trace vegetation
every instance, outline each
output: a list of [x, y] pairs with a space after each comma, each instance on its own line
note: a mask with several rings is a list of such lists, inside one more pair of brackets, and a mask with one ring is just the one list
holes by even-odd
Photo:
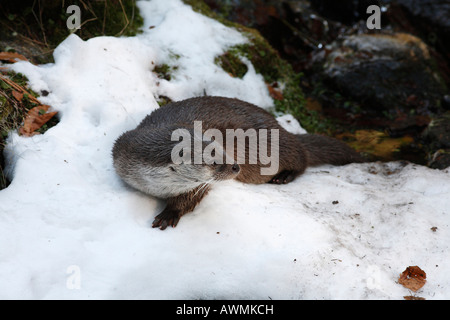
[[239, 45], [231, 47], [222, 55], [216, 58], [216, 63], [232, 76], [242, 78], [247, 71], [246, 65], [242, 62], [242, 58], [248, 59], [254, 67], [256, 72], [260, 73], [263, 77], [274, 100], [275, 106], [274, 113], [290, 113], [299, 120], [302, 126], [309, 132], [316, 132], [328, 133], [333, 126], [330, 120], [325, 119], [315, 110], [311, 110], [306, 107], [305, 97], [300, 84], [303, 75], [295, 72], [290, 64], [281, 58], [278, 53], [261, 35], [257, 30], [243, 26], [225, 19], [221, 15], [214, 12], [201, 0], [184, 0], [185, 3], [191, 5], [194, 10], [204, 15], [214, 19], [229, 27], [234, 28], [248, 37], [249, 43]]
[[[72, 32], [67, 28], [66, 22], [71, 14], [66, 12], [69, 4], [62, 0], [51, 1], [31, 0], [23, 0], [21, 1], [11, 1], [0, 4], [0, 51], [8, 51], [12, 50], [19, 51], [35, 63], [44, 63], [52, 61], [52, 53], [55, 47]], [[94, 37], [104, 35], [115, 36], [131, 36], [137, 33], [142, 25], [143, 20], [136, 5], [135, 0], [107, 0], [93, 1], [73, 0], [70, 4], [79, 6], [81, 10], [81, 28], [74, 32], [84, 40]]]
[[[29, 60], [37, 65], [54, 61], [52, 54], [58, 44], [71, 34], [65, 23], [72, 13], [66, 13], [68, 3], [61, 0], [54, 1], [34, 0], [21, 0], [23, 1], [0, 2], [0, 53], [2, 53], [0, 60], [5, 63], [12, 63], [16, 58]], [[24, 124], [24, 119], [32, 113], [33, 117], [28, 119], [30, 126], [22, 132], [25, 134], [42, 133], [49, 128], [55, 125], [58, 121], [53, 113], [46, 113], [46, 109], [38, 100], [38, 93], [32, 91], [27, 85], [28, 81], [25, 76], [0, 68], [0, 189], [5, 188], [8, 183], [3, 172], [4, 162], [2, 156], [6, 138], [9, 132], [18, 128]], [[143, 19], [140, 15], [135, 0], [108, 0], [92, 1], [74, 0], [70, 4], [78, 5], [82, 11], [81, 22], [82, 29], [74, 30], [76, 34], [85, 40], [93, 37], [105, 35], [112, 36], [131, 36], [138, 33], [143, 23]], [[46, 95], [45, 91], [39, 94]], [[35, 112], [31, 112], [35, 108]]]

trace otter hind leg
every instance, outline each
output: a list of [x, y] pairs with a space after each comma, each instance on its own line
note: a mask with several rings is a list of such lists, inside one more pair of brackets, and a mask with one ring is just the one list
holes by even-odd
[[291, 182], [297, 177], [298, 173], [299, 172], [288, 170], [284, 170], [275, 175], [268, 183], [275, 184], [286, 184]]
[[155, 218], [152, 224], [152, 228], [158, 228], [161, 230], [165, 230], [169, 226], [176, 227], [181, 217], [185, 214], [194, 210], [195, 207], [209, 191], [210, 187], [209, 185], [202, 185], [192, 190], [192, 191], [173, 197], [167, 199], [167, 205], [165, 209], [159, 214]]

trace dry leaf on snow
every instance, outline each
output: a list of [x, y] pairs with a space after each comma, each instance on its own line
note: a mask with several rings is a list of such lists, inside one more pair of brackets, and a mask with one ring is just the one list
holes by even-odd
[[24, 121], [24, 125], [19, 129], [19, 134], [27, 136], [32, 136], [38, 133], [34, 131], [40, 128], [54, 116], [57, 112], [46, 113], [50, 107], [47, 105], [41, 105], [33, 108], [29, 111]]
[[273, 99], [277, 100], [281, 100], [280, 101], [284, 99], [282, 92], [280, 89], [276, 88], [272, 85], [266, 84], [267, 87], [270, 95]]
[[406, 300], [426, 300], [425, 298], [416, 296], [404, 296], [403, 298]]
[[28, 59], [24, 56], [15, 52], [0, 52], [0, 60], [8, 62], [13, 63], [17, 62], [17, 59], [20, 60], [28, 61]]
[[422, 269], [417, 266], [408, 266], [405, 271], [403, 271], [399, 278], [398, 283], [403, 285], [405, 287], [415, 292], [424, 286], [426, 282], [426, 274]]

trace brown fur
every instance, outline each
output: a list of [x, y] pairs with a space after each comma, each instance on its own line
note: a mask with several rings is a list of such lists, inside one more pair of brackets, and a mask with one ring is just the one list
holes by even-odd
[[[271, 183], [281, 184], [288, 183], [304, 172], [307, 167], [323, 164], [341, 165], [354, 162], [363, 162], [361, 156], [345, 144], [333, 138], [317, 135], [294, 135], [282, 128], [270, 113], [254, 105], [240, 100], [220, 97], [200, 97], [172, 103], [158, 109], [145, 118], [136, 129], [125, 134], [117, 141], [113, 151], [116, 169], [123, 178], [129, 168], [136, 165], [131, 159], [138, 158], [143, 159], [145, 165], [152, 166], [170, 165], [170, 153], [174, 144], [170, 139], [169, 133], [175, 128], [191, 128], [194, 121], [203, 121], [203, 131], [212, 128], [219, 129], [225, 138], [226, 129], [267, 129], [270, 135], [270, 129], [279, 129], [279, 169], [277, 173], [271, 176], [261, 175], [262, 163], [252, 164], [247, 163], [221, 168], [228, 178], [234, 178], [239, 181], [252, 184]], [[202, 185], [192, 190], [172, 197], [167, 198], [167, 207], [154, 219], [153, 226], [164, 230], [169, 225], [175, 227], [182, 215], [193, 210], [210, 189], [210, 185]], [[248, 159], [248, 143], [245, 157]], [[267, 149], [270, 150], [270, 136]], [[136, 156], [129, 153], [132, 149]]]

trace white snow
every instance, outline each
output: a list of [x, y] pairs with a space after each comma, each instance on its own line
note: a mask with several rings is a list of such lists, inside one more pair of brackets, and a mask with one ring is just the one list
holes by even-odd
[[[26, 74], [34, 90], [48, 90], [50, 94], [39, 99], [59, 112], [60, 123], [43, 134], [27, 138], [11, 132], [5, 153], [12, 184], [0, 192], [0, 298], [9, 299], [399, 299], [412, 294], [429, 299], [450, 299], [449, 231], [450, 213], [450, 173], [411, 164], [391, 163], [352, 164], [342, 167], [324, 166], [311, 169], [288, 185], [246, 185], [233, 181], [218, 184], [193, 212], [183, 217], [177, 227], [162, 231], [149, 227], [155, 215], [163, 209], [165, 203], [124, 186], [112, 168], [111, 149], [116, 138], [123, 132], [136, 126], [143, 117], [158, 107], [155, 98], [161, 95], [177, 100], [205, 94], [236, 97], [266, 108], [273, 105], [262, 78], [246, 60], [249, 70], [243, 79], [232, 78], [213, 62], [229, 46], [247, 41], [243, 35], [193, 11], [178, 0], [153, 0], [138, 3], [145, 21], [143, 34], [129, 38], [100, 37], [85, 41], [72, 34], [54, 51], [55, 63], [37, 66], [24, 62], [13, 64], [14, 70]], [[396, 283], [400, 273], [407, 267], [417, 265], [427, 273], [427, 283], [416, 294]], [[158, 79], [151, 70], [160, 63], [176, 67], [170, 81]], [[302, 130], [287, 116], [280, 121], [287, 121], [293, 131]]]

